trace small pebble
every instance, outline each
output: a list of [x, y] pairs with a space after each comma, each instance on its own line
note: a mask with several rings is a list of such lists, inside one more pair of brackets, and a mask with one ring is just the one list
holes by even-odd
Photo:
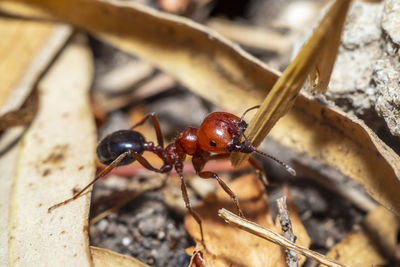
[[129, 246], [131, 242], [131, 239], [129, 237], [126, 237], [122, 238], [122, 244], [125, 246]]
[[164, 239], [166, 235], [164, 231], [160, 231], [157, 235], [157, 239], [162, 240]]

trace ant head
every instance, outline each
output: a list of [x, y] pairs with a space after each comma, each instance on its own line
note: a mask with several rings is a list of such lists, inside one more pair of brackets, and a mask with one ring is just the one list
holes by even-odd
[[197, 133], [198, 140], [198, 144], [200, 149], [208, 152], [219, 153], [229, 152], [230, 148], [237, 138], [240, 136], [241, 122], [240, 118], [232, 114], [224, 112], [215, 112], [208, 115], [200, 126]]

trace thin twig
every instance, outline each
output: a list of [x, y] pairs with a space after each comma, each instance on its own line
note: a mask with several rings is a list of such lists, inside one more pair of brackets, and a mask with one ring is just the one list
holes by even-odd
[[[294, 243], [295, 243], [296, 239], [296, 237], [293, 232], [292, 228], [292, 224], [289, 216], [289, 212], [286, 203], [286, 197], [284, 196], [278, 199], [277, 200], [277, 204], [279, 212], [279, 214], [278, 214], [283, 234], [284, 237], [288, 240]], [[292, 250], [286, 249], [286, 260], [289, 267], [297, 267], [299, 262], [299, 259], [296, 252]]]
[[286, 239], [282, 236], [268, 229], [262, 227], [252, 222], [242, 218], [230, 212], [225, 209], [220, 209], [218, 213], [226, 222], [246, 231], [276, 244], [284, 247], [288, 249], [293, 250], [307, 257], [309, 257], [318, 262], [327, 266], [336, 267], [344, 267], [346, 266], [334, 260], [330, 259], [323, 255], [291, 242]]

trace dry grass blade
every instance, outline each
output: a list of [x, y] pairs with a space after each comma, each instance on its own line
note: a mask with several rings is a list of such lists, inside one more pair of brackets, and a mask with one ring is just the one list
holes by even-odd
[[309, 76], [310, 78], [308, 86], [308, 90], [314, 93], [320, 93], [327, 90], [331, 75], [333, 69], [340, 44], [342, 31], [346, 16], [347, 10], [344, 12], [338, 14], [338, 18], [335, 22], [331, 29], [329, 41], [322, 44], [321, 43], [322, 49], [317, 59], [315, 67], [312, 71]]
[[295, 251], [307, 257], [309, 257], [324, 265], [333, 267], [346, 266], [338, 262], [328, 258], [323, 255], [291, 242], [282, 236], [268, 229], [262, 227], [252, 222], [242, 218], [224, 209], [220, 209], [218, 213], [226, 222], [246, 231], [267, 240], [291, 250]]
[[12, 180], [8, 228], [9, 239], [7, 256], [9, 265], [14, 266], [58, 266], [62, 265], [85, 266], [91, 266], [91, 259], [88, 247], [87, 222], [89, 207], [89, 196], [83, 197], [70, 205], [59, 209], [49, 214], [47, 210], [52, 205], [71, 195], [71, 191], [75, 186], [87, 183], [94, 175], [94, 153], [96, 142], [96, 136], [88, 100], [87, 93], [91, 83], [92, 63], [90, 52], [84, 42], [73, 42], [63, 52], [46, 75], [39, 85], [41, 105], [37, 116], [29, 129], [22, 139], [14, 173], [12, 177], [5, 177]]
[[[337, 0], [331, 7], [310, 39], [306, 42], [297, 56], [290, 64], [271, 90], [263, 102], [261, 106], [249, 124], [245, 134], [255, 146], [259, 146], [264, 139], [275, 124], [292, 106], [304, 83], [307, 77], [315, 67], [318, 59], [322, 54], [328, 52], [324, 48], [331, 40], [332, 31], [336, 28], [334, 25], [338, 23], [342, 25], [350, 3], [350, 0]], [[238, 166], [248, 159], [249, 156], [242, 153], [234, 153], [231, 157], [233, 165]]]

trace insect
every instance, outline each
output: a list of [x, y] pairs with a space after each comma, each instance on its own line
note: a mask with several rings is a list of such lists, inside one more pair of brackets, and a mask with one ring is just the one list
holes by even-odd
[[[202, 178], [209, 179], [216, 179], [219, 184], [222, 188], [232, 199], [240, 216], [244, 217], [237, 198], [234, 193], [216, 173], [209, 171], [202, 170], [208, 161], [228, 158], [232, 152], [250, 153], [254, 152], [270, 158], [277, 162], [293, 175], [295, 175], [294, 169], [272, 156], [257, 150], [244, 135], [247, 125], [243, 117], [250, 111], [259, 107], [259, 105], [246, 110], [240, 118], [232, 114], [225, 112], [214, 112], [209, 114], [204, 120], [198, 129], [191, 127], [186, 128], [177, 135], [175, 141], [165, 147], [160, 126], [155, 114], [153, 113], [146, 116], [140, 121], [128, 130], [120, 130], [112, 133], [104, 138], [97, 146], [97, 154], [99, 161], [108, 166], [95, 177], [94, 180], [70, 198], [49, 208], [49, 212], [76, 199], [98, 180], [106, 175], [113, 169], [118, 166], [130, 164], [136, 160], [144, 167], [149, 170], [159, 173], [169, 173], [173, 168], [179, 176], [181, 181], [181, 190], [185, 205], [189, 212], [197, 222], [200, 228], [202, 242], [204, 241], [202, 224], [199, 216], [192, 208], [188, 197], [187, 188], [183, 174], [183, 163], [187, 155], [192, 156], [192, 163], [197, 175]], [[153, 123], [157, 138], [157, 144], [151, 141], [147, 142], [142, 134], [132, 129], [143, 124], [150, 119]], [[153, 167], [142, 155], [146, 150], [155, 154], [163, 161], [163, 165], [159, 168]], [[260, 169], [259, 165], [250, 157], [249, 161], [255, 168]], [[240, 141], [243, 136], [245, 141]]]

